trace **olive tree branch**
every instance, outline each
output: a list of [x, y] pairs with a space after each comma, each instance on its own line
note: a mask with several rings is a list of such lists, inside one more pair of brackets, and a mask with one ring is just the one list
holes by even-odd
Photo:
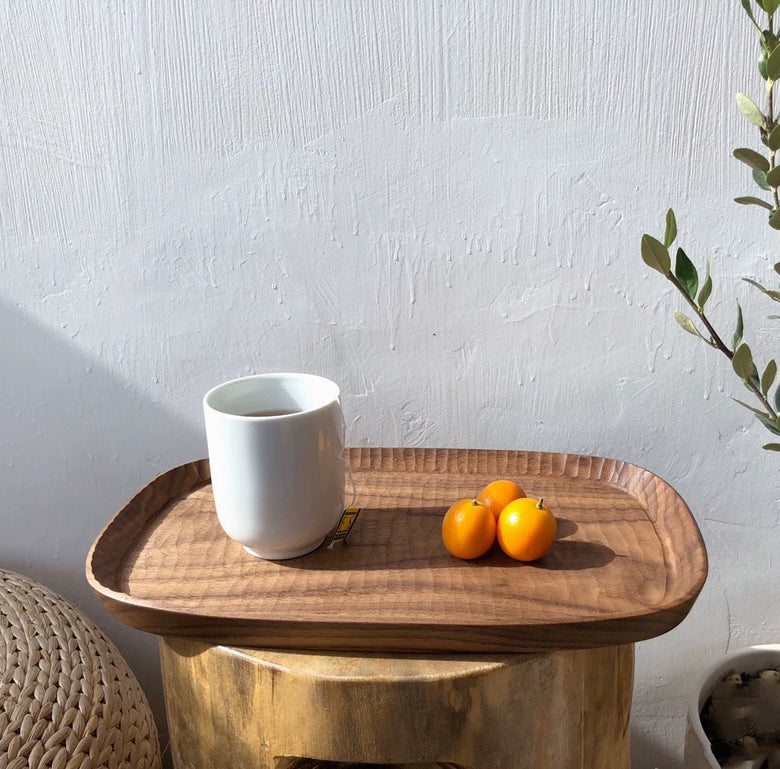
[[[704, 310], [692, 299], [674, 274], [670, 272], [666, 276], [694, 311], [710, 335], [711, 346], [719, 350], [731, 361], [734, 356], [734, 352], [723, 341], [705, 314]], [[768, 400], [754, 382], [747, 379], [742, 379], [747, 387], [761, 403], [769, 418], [776, 422], [778, 416]]]

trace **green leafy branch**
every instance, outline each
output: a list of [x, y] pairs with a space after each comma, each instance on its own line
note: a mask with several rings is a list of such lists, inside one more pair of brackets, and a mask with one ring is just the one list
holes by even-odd
[[[773, 434], [780, 436], [780, 383], [772, 396], [771, 391], [777, 377], [778, 367], [775, 359], [771, 359], [760, 376], [750, 347], [744, 340], [744, 324], [741, 308], [738, 304], [737, 322], [730, 348], [724, 341], [705, 312], [705, 306], [712, 293], [713, 285], [709, 262], [706, 269], [704, 280], [699, 288], [700, 278], [696, 268], [682, 248], [677, 249], [674, 270], [669, 249], [677, 238], [677, 224], [673, 210], [669, 209], [666, 216], [666, 228], [663, 242], [647, 234], [642, 236], [641, 253], [643, 261], [670, 281], [693, 310], [700, 324], [705, 329], [703, 333], [690, 317], [680, 312], [675, 312], [674, 316], [679, 325], [686, 331], [722, 353], [729, 359], [735, 372], [757, 400], [761, 408], [756, 408], [735, 398], [739, 404], [750, 410], [761, 423]], [[768, 450], [780, 451], [780, 443], [769, 443], [763, 447]]]
[[[774, 104], [774, 87], [780, 76], [780, 42], [774, 30], [774, 15], [780, 6], [780, 0], [757, 0], [759, 6], [767, 15], [767, 28], [763, 30], [756, 20], [750, 0], [741, 0], [741, 4], [752, 23], [758, 31], [760, 52], [758, 62], [758, 70], [765, 83], [767, 102], [765, 114], [746, 94], [736, 94], [737, 106], [747, 120], [758, 127], [761, 141], [769, 150], [768, 157], [752, 149], [743, 147], [733, 150], [734, 157], [752, 169], [753, 180], [760, 189], [771, 193], [771, 202], [753, 195], [734, 198], [738, 204], [756, 206], [766, 210], [769, 226], [780, 231], [780, 168], [777, 164], [777, 154], [780, 149], [780, 123], [776, 120]], [[780, 302], [780, 291], [771, 289], [752, 279], [743, 279], [776, 302]], [[774, 265], [774, 270], [780, 274], [780, 262]]]
[[[751, 348], [744, 340], [744, 326], [742, 310], [738, 304], [736, 329], [729, 348], [704, 311], [713, 288], [709, 262], [700, 289], [698, 271], [681, 247], [677, 249], [674, 270], [669, 249], [677, 238], [677, 225], [674, 212], [669, 208], [663, 242], [647, 234], [643, 235], [641, 245], [642, 258], [648, 266], [659, 272], [672, 283], [695, 313], [699, 325], [684, 313], [674, 312], [674, 318], [683, 329], [719, 351], [729, 359], [735, 372], [757, 401], [758, 408], [736, 399], [739, 404], [748, 409], [772, 434], [780, 436], [780, 384], [772, 391], [778, 372], [777, 362], [771, 359], [760, 375]], [[754, 182], [762, 190], [770, 193], [770, 201], [762, 197], [748, 196], [734, 198], [738, 204], [758, 207], [766, 210], [769, 227], [780, 231], [780, 167], [777, 156], [780, 146], [780, 123], [775, 118], [774, 85], [780, 80], [780, 41], [774, 31], [774, 15], [780, 7], [780, 0], [754, 0], [767, 17], [766, 28], [757, 21], [752, 0], [740, 0], [742, 7], [758, 33], [760, 50], [758, 68], [766, 89], [766, 109], [764, 113], [746, 94], [738, 93], [736, 99], [738, 108], [748, 121], [758, 127], [761, 141], [768, 150], [766, 154], [743, 146], [733, 151], [734, 158], [751, 168]], [[775, 302], [780, 302], [780, 292], [750, 278], [743, 279]], [[767, 450], [780, 451], [780, 443], [775, 442], [764, 445]], [[774, 271], [780, 275], [780, 261], [774, 265]], [[778, 319], [780, 315], [768, 316]]]

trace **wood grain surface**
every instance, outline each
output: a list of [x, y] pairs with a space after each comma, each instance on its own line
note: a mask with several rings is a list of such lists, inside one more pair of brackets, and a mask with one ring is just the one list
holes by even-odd
[[320, 654], [214, 646], [193, 639], [161, 637], [160, 651], [174, 766], [189, 769], [299, 769], [299, 758], [370, 765], [419, 764], [499, 769], [629, 769], [629, 720], [633, 678], [633, 649], [632, 645], [520, 655], [442, 655]]
[[[87, 579], [115, 616], [132, 627], [163, 635], [192, 636], [215, 642], [277, 648], [510, 652], [602, 646], [630, 643], [666, 632], [685, 617], [707, 577], [706, 552], [697, 527], [684, 501], [670, 486], [650, 472], [620, 461], [572, 455], [501, 451], [427, 449], [349, 449], [347, 458], [354, 473], [362, 513], [344, 546], [279, 563], [254, 559], [221, 531], [214, 510], [206, 459], [173, 469], [150, 483], [115, 516], [93, 545], [87, 560]], [[475, 494], [486, 482], [501, 477], [516, 479], [532, 496], [543, 496], [559, 521], [558, 538], [549, 554], [534, 564], [515, 563], [496, 548], [478, 561], [465, 562], [448, 555], [440, 540], [441, 518], [452, 500]]]

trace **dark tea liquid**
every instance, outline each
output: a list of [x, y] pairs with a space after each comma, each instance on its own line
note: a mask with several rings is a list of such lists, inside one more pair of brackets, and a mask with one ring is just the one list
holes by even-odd
[[296, 409], [284, 409], [282, 410], [265, 410], [255, 411], [244, 414], [244, 416], [253, 417], [268, 417], [288, 415], [298, 413], [302, 410]]

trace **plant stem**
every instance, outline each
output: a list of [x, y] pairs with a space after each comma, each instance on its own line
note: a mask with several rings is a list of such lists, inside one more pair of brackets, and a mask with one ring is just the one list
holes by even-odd
[[731, 360], [734, 354], [732, 350], [724, 343], [704, 314], [703, 309], [701, 309], [689, 295], [674, 275], [670, 273], [666, 276], [673, 284], [696, 313], [709, 332], [714, 346], [726, 355]]
[[[711, 336], [713, 346], [719, 350], [730, 360], [734, 357], [734, 351], [728, 347], [717, 333], [704, 312], [688, 294], [674, 274], [670, 273], [666, 276], [672, 283], [695, 312]], [[777, 414], [772, 407], [768, 400], [761, 391], [754, 383], [748, 380], [743, 380], [748, 389], [756, 396], [766, 410], [767, 414], [773, 421], [777, 420]]]
[[[767, 99], [767, 124], [766, 128], [767, 136], [770, 134], [775, 126], [773, 101], [774, 81], [768, 90]], [[772, 197], [775, 211], [780, 209], [780, 201], [777, 187], [772, 187]], [[770, 171], [774, 169], [776, 165], [776, 150], [770, 150]], [[773, 15], [768, 15], [768, 31], [773, 35]]]
[[[774, 127], [773, 106], [773, 86], [768, 93], [767, 120], [767, 135], [770, 134]], [[780, 200], [778, 197], [778, 188], [773, 186], [771, 190], [774, 208], [776, 210], [780, 209]], [[776, 150], [770, 149], [770, 154], [769, 158], [770, 166], [770, 171], [776, 167]]]

